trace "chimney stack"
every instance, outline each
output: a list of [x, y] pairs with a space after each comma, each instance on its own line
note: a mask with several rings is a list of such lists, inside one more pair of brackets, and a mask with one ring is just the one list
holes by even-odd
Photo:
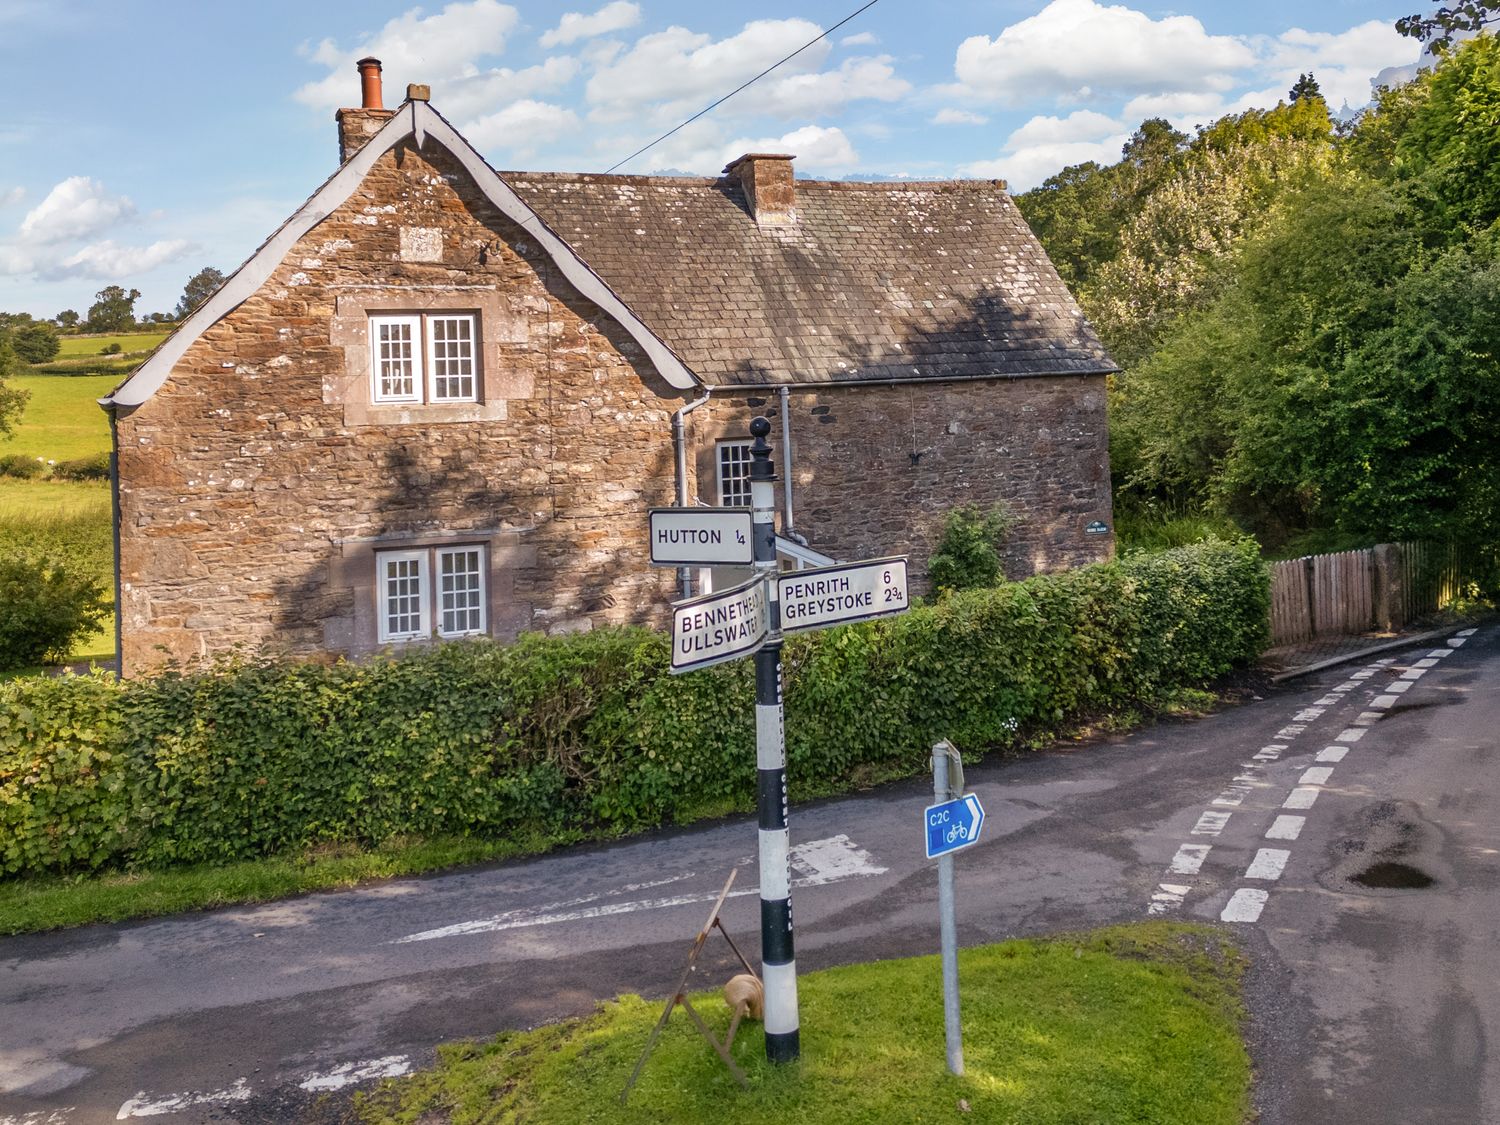
[[382, 93], [381, 62], [373, 57], [366, 57], [356, 63], [360, 76], [362, 105], [358, 108], [345, 108], [337, 111], [336, 118], [338, 126], [341, 163], [345, 162], [362, 148], [396, 112], [383, 108]]
[[795, 193], [792, 162], [795, 157], [785, 154], [748, 153], [731, 162], [724, 170], [727, 175], [738, 182], [744, 193], [750, 213], [761, 228], [792, 226], [796, 221]]

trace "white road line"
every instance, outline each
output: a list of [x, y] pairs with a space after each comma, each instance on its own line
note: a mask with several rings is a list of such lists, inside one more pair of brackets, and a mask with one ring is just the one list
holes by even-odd
[[1421, 669], [1428, 669], [1436, 666], [1438, 661], [1431, 658], [1425, 658], [1415, 662], [1411, 667]]
[[1189, 886], [1163, 883], [1158, 885], [1158, 889], [1152, 896], [1152, 901], [1148, 906], [1148, 914], [1161, 914], [1180, 907], [1191, 888]]
[[1304, 725], [1296, 724], [1291, 724], [1276, 732], [1276, 738], [1281, 739], [1290, 740], [1294, 739], [1306, 730]]
[[1297, 839], [1307, 817], [1292, 815], [1278, 815], [1266, 832], [1266, 838], [1292, 841]]
[[1215, 805], [1229, 807], [1238, 807], [1242, 802], [1247, 790], [1231, 787], [1223, 792], [1210, 803]]
[[1305, 723], [1314, 721], [1324, 713], [1324, 707], [1313, 706], [1305, 708], [1294, 715], [1293, 718], [1295, 722]]
[[1383, 717], [1381, 713], [1377, 711], [1363, 711], [1352, 721], [1352, 725], [1366, 727], [1372, 726]]
[[1333, 772], [1332, 766], [1319, 766], [1306, 769], [1299, 780], [1299, 785], [1321, 785], [1326, 784]]
[[1300, 809], [1310, 809], [1314, 804], [1320, 791], [1316, 788], [1310, 787], [1299, 787], [1293, 789], [1283, 804], [1283, 808]]
[[1373, 662], [1373, 666], [1378, 667], [1383, 667], [1391, 664], [1395, 662], [1396, 657], [1384, 657]]
[[1246, 878], [1274, 881], [1280, 878], [1290, 854], [1288, 849], [1260, 848], [1245, 873]]
[[1474, 635], [1478, 630], [1474, 628], [1463, 630], [1455, 634], [1455, 638], [1467, 638]]
[[1348, 752], [1349, 747], [1335, 745], [1326, 747], [1315, 757], [1317, 762], [1337, 763], [1342, 761]]
[[141, 1091], [121, 1105], [116, 1120], [178, 1113], [191, 1108], [205, 1106], [220, 1106], [247, 1100], [253, 1095], [245, 1079], [240, 1077], [234, 1085], [224, 1090], [209, 1092], [190, 1091], [185, 1093], [154, 1098]]
[[[482, 919], [467, 921], [411, 934], [392, 940], [386, 944], [400, 944], [574, 921], [692, 904], [716, 899], [716, 890], [662, 898], [608, 903], [590, 906], [582, 905], [602, 897], [598, 894], [537, 907], [513, 910]], [[877, 864], [865, 850], [854, 845], [846, 835], [805, 843], [791, 849], [790, 859], [792, 867], [807, 874], [790, 882], [793, 887], [804, 888], [855, 878], [884, 874], [887, 869]], [[758, 886], [731, 891], [730, 898], [757, 895]]]
[[314, 1073], [298, 1084], [300, 1089], [308, 1091], [333, 1091], [361, 1082], [382, 1078], [403, 1076], [411, 1071], [411, 1063], [407, 1055], [394, 1055], [375, 1059], [342, 1064], [322, 1073]]
[[1455, 650], [1462, 647], [1466, 643], [1464, 639], [1456, 637], [1449, 639], [1446, 643], [1450, 646], [1450, 650]]
[[1366, 729], [1351, 727], [1344, 730], [1335, 736], [1335, 741], [1343, 743], [1357, 743], [1366, 733]]
[[1385, 709], [1394, 705], [1398, 700], [1398, 696], [1394, 694], [1387, 694], [1378, 696], [1372, 700], [1370, 705], [1372, 708]]
[[1425, 669], [1418, 667], [1412, 667], [1405, 671], [1400, 678], [1403, 680], [1414, 681], [1420, 679], [1425, 673]]
[[1187, 875], [1194, 875], [1198, 873], [1206, 857], [1211, 849], [1211, 845], [1191, 844], [1185, 843], [1180, 846], [1170, 863], [1169, 870], [1170, 874]]
[[1201, 835], [1218, 836], [1229, 821], [1232, 814], [1212, 811], [1205, 811], [1199, 818], [1191, 832], [1194, 835]]
[[1331, 694], [1323, 697], [1316, 701], [1317, 705], [1326, 707], [1331, 706], [1340, 702], [1340, 696]]
[[1431, 650], [1427, 655], [1428, 659], [1440, 660], [1452, 654], [1452, 649], [1445, 648]]
[[1362, 681], [1371, 678], [1376, 672], [1372, 669], [1362, 669], [1362, 670], [1352, 674], [1350, 678], [1353, 681]]
[[1267, 890], [1256, 888], [1241, 888], [1233, 894], [1221, 914], [1221, 920], [1227, 922], [1241, 922], [1252, 923], [1257, 921], [1269, 896]]
[[1410, 689], [1413, 685], [1409, 682], [1401, 682], [1393, 682], [1387, 685], [1385, 690], [1394, 693], [1404, 693]]
[[68, 1125], [69, 1119], [68, 1115], [76, 1111], [76, 1106], [69, 1106], [64, 1108], [48, 1111], [30, 1111], [19, 1116], [6, 1115], [0, 1117], [0, 1125]]

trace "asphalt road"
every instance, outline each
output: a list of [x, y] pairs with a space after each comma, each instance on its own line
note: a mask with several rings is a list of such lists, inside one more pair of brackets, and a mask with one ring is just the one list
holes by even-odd
[[[1119, 739], [969, 770], [969, 783], [989, 812], [982, 841], [957, 861], [962, 943], [1157, 916], [1229, 921], [1255, 956], [1249, 995], [1258, 1105], [1266, 1123], [1500, 1121], [1500, 1078], [1487, 1059], [1486, 1040], [1500, 1033], [1500, 989], [1490, 968], [1499, 918], [1490, 891], [1500, 854], [1500, 787], [1490, 773], [1500, 729], [1500, 628], [1388, 655], [1388, 663], [1349, 666], [1193, 723], [1168, 723]], [[757, 945], [753, 819], [736, 820], [448, 876], [414, 879], [254, 908], [0, 940], [0, 1125], [67, 1125], [153, 1116], [176, 1122], [307, 1120], [317, 1098], [429, 1061], [435, 1043], [587, 1012], [597, 999], [625, 991], [661, 996], [674, 984], [688, 947], [730, 870], [739, 872], [724, 921], [752, 957]], [[915, 782], [792, 810], [797, 958], [801, 969], [936, 950], [936, 871], [922, 856], [922, 813], [931, 785]], [[703, 961], [706, 985], [730, 976], [733, 956], [717, 941]], [[1373, 881], [1428, 885], [1367, 886], [1353, 880], [1378, 866]]]

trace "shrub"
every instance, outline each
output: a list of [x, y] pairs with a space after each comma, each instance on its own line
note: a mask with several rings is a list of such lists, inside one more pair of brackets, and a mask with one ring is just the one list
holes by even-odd
[[940, 594], [995, 585], [1000, 575], [999, 547], [1016, 522], [1015, 518], [1002, 503], [986, 509], [973, 503], [954, 508], [947, 513], [942, 534], [929, 563], [929, 575], [934, 591]]
[[[365, 664], [242, 660], [105, 687], [90, 678], [0, 683], [0, 783], [0, 830], [26, 836], [0, 848], [0, 872], [15, 873], [126, 863], [149, 866], [248, 858], [328, 842], [376, 843], [401, 835], [500, 835], [532, 826], [612, 833], [656, 824], [699, 810], [749, 804], [756, 786], [753, 674], [746, 660], [679, 677], [668, 674], [669, 638], [645, 629], [620, 627], [574, 636], [527, 636], [509, 647], [482, 641], [455, 643]], [[1215, 542], [959, 593], [901, 616], [791, 637], [785, 645], [786, 733], [793, 797], [836, 792], [882, 777], [922, 771], [932, 742], [945, 736], [972, 753], [1035, 743], [1088, 715], [1151, 701], [1174, 687], [1199, 685], [1258, 654], [1266, 632], [1267, 578], [1253, 544]], [[74, 804], [24, 778], [82, 778]], [[47, 825], [62, 816], [81, 833], [76, 847], [56, 838]]]
[[101, 348], [100, 355], [116, 355], [122, 353], [123, 349], [122, 345], [117, 341], [112, 341]]
[[91, 456], [58, 462], [52, 469], [52, 475], [55, 479], [73, 481], [106, 480], [110, 479], [110, 453], [100, 453]]
[[106, 614], [108, 606], [101, 583], [91, 577], [81, 576], [55, 560], [23, 554], [0, 555], [0, 673], [46, 662], [64, 660], [76, 639], [96, 627]]
[[44, 475], [48, 471], [45, 462], [24, 454], [0, 454], [0, 476], [22, 479], [35, 479]]

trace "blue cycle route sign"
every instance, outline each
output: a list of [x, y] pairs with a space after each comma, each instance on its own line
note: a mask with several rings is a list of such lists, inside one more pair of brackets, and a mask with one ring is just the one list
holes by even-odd
[[956, 799], [926, 807], [924, 815], [926, 834], [926, 858], [935, 858], [978, 842], [985, 814], [977, 796], [971, 793]]

